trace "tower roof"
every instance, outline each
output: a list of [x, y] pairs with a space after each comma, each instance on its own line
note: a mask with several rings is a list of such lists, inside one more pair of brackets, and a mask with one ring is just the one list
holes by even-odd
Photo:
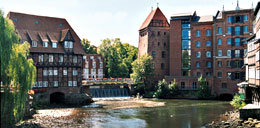
[[139, 29], [140, 30], [144, 29], [144, 28], [148, 27], [152, 20], [163, 20], [167, 21], [168, 24], [167, 18], [165, 16], [159, 8], [157, 7], [154, 11], [153, 9], [143, 23]]

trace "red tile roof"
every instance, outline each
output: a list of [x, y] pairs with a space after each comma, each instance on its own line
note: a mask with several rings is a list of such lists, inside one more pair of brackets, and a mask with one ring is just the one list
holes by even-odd
[[[75, 42], [74, 43], [74, 49], [73, 47], [74, 54], [83, 54], [85, 53], [82, 48], [80, 41], [82, 41], [80, 39], [73, 29], [69, 24], [66, 19], [62, 18], [51, 17], [34, 15], [21, 13], [13, 12], [9, 12], [7, 16], [8, 16], [9, 19], [13, 20], [14, 25], [17, 33], [20, 35], [21, 39], [30, 42], [30, 40], [34, 40], [38, 41], [38, 47], [35, 48], [33, 47], [30, 48], [30, 52], [40, 52], [45, 53], [43, 52], [50, 53], [64, 53], [64, 45], [63, 47], [61, 43], [58, 43], [58, 48], [52, 48], [51, 46], [51, 42], [59, 42], [64, 41], [60, 39], [64, 39], [64, 35], [65, 33], [65, 36], [69, 29], [71, 33]], [[48, 48], [43, 48], [41, 41], [49, 41], [49, 45]]]
[[144, 28], [148, 27], [152, 20], [163, 20], [167, 21], [168, 24], [167, 18], [166, 18], [159, 8], [154, 9], [156, 10], [152, 10], [148, 16], [139, 29], [140, 30], [144, 29]]

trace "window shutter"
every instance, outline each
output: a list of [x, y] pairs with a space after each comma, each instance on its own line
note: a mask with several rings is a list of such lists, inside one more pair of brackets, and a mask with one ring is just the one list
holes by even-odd
[[240, 35], [244, 35], [242, 34], [244, 33], [243, 26], [239, 26], [241, 27], [240, 30]]
[[231, 38], [231, 46], [234, 46], [235, 44], [234, 38]]
[[242, 60], [240, 60], [240, 68], [244, 65], [244, 61]]
[[234, 72], [232, 72], [231, 75], [231, 80], [234, 80]]
[[244, 40], [243, 36], [241, 39], [240, 37], [240, 46], [243, 46], [244, 43], [243, 38]]
[[233, 24], [235, 20], [235, 17], [233, 15], [231, 18], [231, 23]]
[[235, 56], [235, 50], [231, 50], [231, 58], [234, 58]]
[[241, 22], [242, 24], [244, 21], [244, 15], [242, 15], [240, 16]]
[[244, 50], [242, 48], [240, 51], [240, 58], [243, 58], [244, 54]]
[[234, 61], [232, 61], [230, 62], [231, 68], [234, 68]]
[[235, 28], [233, 27], [231, 27], [231, 35], [234, 35], [235, 33]]

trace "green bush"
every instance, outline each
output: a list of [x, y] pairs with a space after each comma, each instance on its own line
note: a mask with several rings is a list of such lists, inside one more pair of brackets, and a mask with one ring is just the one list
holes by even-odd
[[210, 97], [211, 95], [211, 91], [208, 85], [207, 86], [207, 82], [206, 79], [201, 76], [202, 77], [198, 78], [198, 86], [197, 97], [200, 99], [206, 99]]
[[138, 92], [140, 95], [144, 95], [145, 91], [145, 85], [141, 83], [139, 84], [138, 84], [133, 88], [135, 88], [135, 92], [134, 94], [135, 96]]
[[159, 81], [157, 87], [155, 88], [157, 88], [154, 94], [154, 97], [159, 98], [167, 98], [169, 93], [169, 88], [167, 87], [167, 83], [164, 78], [163, 80]]
[[240, 109], [246, 105], [246, 104], [237, 93], [233, 98], [231, 102], [230, 103], [234, 108], [239, 109]]
[[169, 96], [173, 97], [174, 96], [178, 95], [180, 92], [178, 86], [178, 85], [175, 79], [173, 79], [175, 80], [171, 82], [171, 85], [170, 83], [168, 87], [169, 89]]

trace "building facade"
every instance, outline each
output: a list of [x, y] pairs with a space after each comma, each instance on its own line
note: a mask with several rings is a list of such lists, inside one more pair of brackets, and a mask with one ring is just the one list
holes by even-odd
[[[157, 72], [156, 65], [160, 68], [160, 63], [164, 62], [169, 64], [168, 70], [163, 73], [162, 71], [158, 80], [164, 78], [169, 82], [175, 79], [179, 85], [181, 90], [197, 90], [197, 79], [201, 76], [206, 77], [208, 85], [211, 87], [212, 93], [217, 96], [224, 94], [232, 94], [232, 95], [238, 91], [236, 84], [245, 79], [245, 73], [243, 69], [243, 57], [246, 52], [247, 42], [246, 40], [252, 35], [253, 31], [252, 23], [254, 18], [253, 13], [253, 9], [240, 9], [238, 5], [235, 10], [227, 11], [218, 11], [215, 16], [200, 16], [196, 14], [196, 11], [192, 13], [187, 13], [173, 14], [170, 19], [170, 29], [168, 26], [163, 28], [169, 30], [169, 37], [160, 36], [161, 40], [169, 38], [168, 42], [165, 49], [169, 53], [166, 61], [159, 60], [157, 62], [155, 57], [152, 63], [155, 63], [155, 72]], [[155, 49], [158, 47], [151, 39], [153, 39], [152, 34], [143, 35], [139, 29], [139, 55], [150, 51], [151, 52]], [[150, 19], [152, 11], [146, 19]], [[155, 50], [156, 53], [161, 51]], [[151, 53], [148, 55], [155, 56]], [[152, 46], [150, 50], [148, 46]]]
[[248, 41], [247, 49], [247, 53], [244, 58], [245, 61], [246, 77], [244, 84], [243, 83], [237, 84], [241, 87], [241, 91], [245, 93], [245, 98], [246, 102], [255, 104], [256, 105], [260, 106], [260, 13], [259, 11], [260, 7], [260, 3], [259, 1], [254, 11], [254, 13], [255, 19], [253, 23], [253, 27], [254, 35], [249, 38]]
[[151, 11], [149, 15], [143, 23], [139, 30], [139, 43], [138, 47], [139, 49], [138, 54], [139, 58], [142, 55], [147, 54], [153, 57], [152, 61], [155, 75], [154, 76], [154, 81], [157, 81], [163, 79], [165, 75], [168, 75], [169, 71], [169, 32], [170, 26], [166, 18], [159, 8], [155, 8], [157, 9]]
[[105, 66], [104, 59], [100, 56], [102, 55], [94, 54], [85, 54], [83, 57], [83, 79], [86, 80], [99, 79], [103, 79], [104, 75], [105, 71], [104, 73]]
[[70, 93], [79, 93], [82, 82], [83, 56], [85, 53], [81, 46], [80, 39], [73, 29], [66, 20], [67, 19], [60, 18], [41, 16], [19, 13], [13, 12], [9, 12], [8, 17], [11, 21], [12, 20], [16, 31], [20, 37], [21, 43], [28, 42], [31, 46], [29, 50], [30, 52], [29, 58], [32, 58], [37, 69], [36, 83], [33, 87], [34, 90], [41, 90], [48, 91], [49, 95], [55, 92]]

